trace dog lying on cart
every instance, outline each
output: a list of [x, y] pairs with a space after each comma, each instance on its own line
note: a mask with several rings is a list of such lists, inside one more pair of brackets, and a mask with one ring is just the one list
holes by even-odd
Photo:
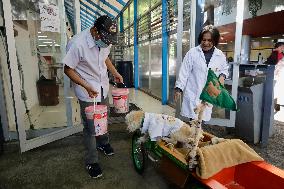
[[[143, 174], [148, 159], [158, 163], [160, 172], [170, 181], [182, 188], [191, 183], [198, 183], [198, 188], [227, 189], [268, 189], [266, 188], [281, 189], [284, 187], [284, 171], [265, 162], [257, 153], [241, 140], [237, 139], [222, 139], [202, 131], [201, 126], [201, 116], [197, 120], [193, 120], [189, 125], [176, 118], [162, 114], [146, 113], [142, 111], [129, 112], [125, 119], [128, 126], [128, 131], [133, 132], [132, 141], [132, 157], [135, 170], [140, 174]], [[197, 115], [201, 115], [205, 104], [196, 109]]]

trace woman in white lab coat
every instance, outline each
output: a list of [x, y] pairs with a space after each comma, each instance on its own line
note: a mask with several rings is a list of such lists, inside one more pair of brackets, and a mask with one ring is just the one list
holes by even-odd
[[[197, 116], [194, 111], [197, 105], [201, 102], [199, 98], [203, 88], [206, 83], [208, 70], [211, 68], [219, 78], [220, 82], [224, 84], [224, 80], [228, 75], [228, 65], [226, 61], [226, 58], [222, 51], [217, 48], [219, 42], [220, 36], [219, 32], [216, 28], [211, 25], [207, 25], [209, 26], [205, 26], [199, 35], [198, 40], [199, 45], [189, 50], [185, 56], [180, 68], [179, 74], [175, 86], [175, 100], [181, 97], [182, 92], [183, 94], [182, 105], [180, 115], [187, 118], [192, 119], [197, 119]], [[205, 121], [209, 121], [211, 118], [212, 109], [213, 105], [209, 105], [204, 112], [203, 119]]]

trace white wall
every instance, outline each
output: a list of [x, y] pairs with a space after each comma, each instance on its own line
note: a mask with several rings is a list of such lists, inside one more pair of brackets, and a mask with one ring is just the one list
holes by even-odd
[[[233, 7], [231, 14], [227, 15], [222, 15], [222, 6], [215, 8], [214, 13], [214, 25], [217, 26], [224, 25], [235, 22], [236, 20], [236, 4], [235, 7]], [[268, 0], [262, 0], [262, 7], [261, 9], [257, 11], [257, 16], [264, 15], [270, 13], [279, 11], [284, 10], [284, 1]], [[248, 0], [245, 0], [244, 13], [244, 19], [252, 18], [252, 16], [249, 12], [249, 7]]]
[[15, 24], [15, 28], [18, 32], [18, 36], [16, 37], [15, 37], [17, 53], [19, 57], [20, 62], [22, 65], [23, 70], [24, 74], [24, 88], [26, 93], [27, 99], [28, 108], [30, 109], [34, 105], [38, 104], [38, 98], [36, 84], [37, 79], [38, 81], [39, 75], [38, 60], [36, 55], [32, 56], [30, 41], [29, 32], [21, 27]]

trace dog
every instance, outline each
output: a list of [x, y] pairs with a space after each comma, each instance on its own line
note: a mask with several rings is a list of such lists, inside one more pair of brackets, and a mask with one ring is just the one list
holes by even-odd
[[127, 129], [130, 133], [140, 129], [143, 136], [138, 139], [139, 143], [145, 142], [149, 137], [151, 141], [159, 141], [163, 140], [173, 148], [178, 142], [185, 145], [189, 143], [193, 142], [195, 134], [195, 128], [189, 126], [189, 125], [177, 118], [163, 114], [149, 113], [141, 111], [132, 111], [126, 115], [126, 119]]
[[[203, 113], [205, 109], [208, 104], [202, 101], [194, 110], [198, 116], [196, 120], [191, 120], [188, 124], [184, 122], [177, 118], [170, 116], [161, 114], [149, 113], [141, 111], [133, 111], [127, 114], [126, 119], [127, 129], [130, 133], [140, 129], [143, 135], [138, 140], [139, 144], [145, 142], [149, 139], [153, 141], [159, 141], [164, 140], [172, 151], [177, 143], [181, 143], [186, 152], [185, 159], [187, 160], [189, 169], [193, 169], [197, 164], [197, 148], [221, 142], [223, 142], [225, 139], [214, 137], [210, 141], [202, 142], [203, 137], [203, 131], [201, 127], [202, 123]], [[157, 127], [160, 132], [156, 132]]]

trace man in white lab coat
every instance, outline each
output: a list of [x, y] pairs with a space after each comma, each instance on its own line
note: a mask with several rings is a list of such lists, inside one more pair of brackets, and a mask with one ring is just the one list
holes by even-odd
[[84, 127], [84, 142], [87, 152], [86, 151], [85, 163], [87, 171], [92, 178], [97, 178], [102, 176], [102, 171], [98, 163], [98, 159], [97, 148], [109, 156], [115, 154], [109, 143], [109, 139], [108, 134], [101, 135], [96, 137], [96, 135], [93, 121], [87, 119], [84, 111], [86, 107], [93, 105], [93, 98], [96, 97], [96, 101], [107, 105], [108, 103], [109, 79], [107, 73], [107, 69], [113, 74], [117, 82], [123, 82], [123, 78], [117, 71], [108, 57], [110, 52], [111, 44], [115, 43], [117, 29], [116, 28], [116, 24], [112, 19], [107, 16], [102, 16], [97, 18], [93, 27], [83, 31], [72, 39], [72, 44], [65, 57], [63, 60], [64, 66], [64, 73], [73, 81], [75, 93], [79, 100], [81, 112], [81, 116]]
[[[183, 92], [183, 97], [180, 115], [189, 119], [197, 119], [197, 115], [195, 114], [194, 110], [200, 102], [199, 98], [202, 91], [206, 83], [207, 79], [207, 74], [210, 67], [219, 78], [220, 82], [224, 84], [224, 80], [228, 75], [228, 65], [226, 61], [226, 58], [222, 51], [217, 48], [219, 42], [220, 36], [219, 32], [216, 28], [211, 25], [207, 25], [209, 26], [205, 26], [199, 35], [198, 40], [199, 45], [189, 50], [185, 56], [183, 60], [175, 86], [175, 100], [180, 99]], [[211, 118], [212, 108], [214, 106], [210, 105], [204, 110], [203, 120], [208, 122]]]

